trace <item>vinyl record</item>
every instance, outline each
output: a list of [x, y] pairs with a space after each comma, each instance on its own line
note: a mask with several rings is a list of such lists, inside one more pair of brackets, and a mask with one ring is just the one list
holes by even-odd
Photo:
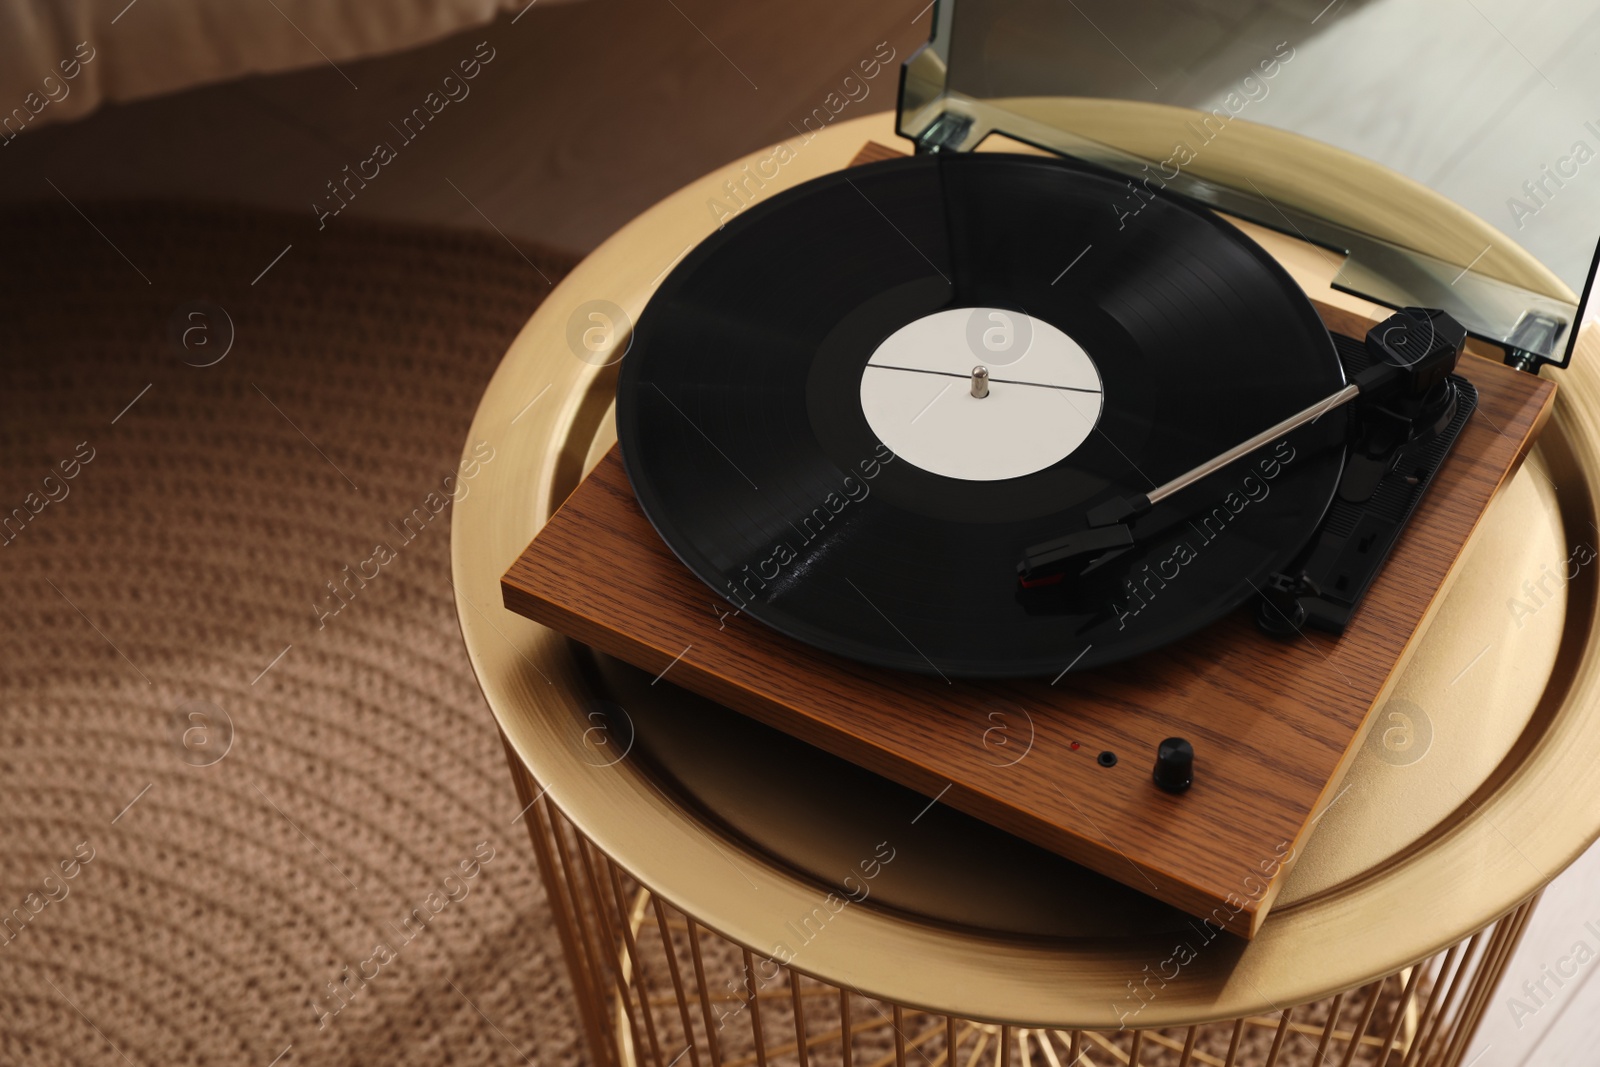
[[[947, 677], [1046, 676], [1108, 664], [1167, 644], [1237, 607], [1311, 536], [1330, 501], [1342, 466], [1347, 414], [1341, 409], [1164, 501], [1133, 524], [1136, 547], [1092, 572], [1041, 590], [1022, 590], [1015, 569], [1025, 547], [1083, 529], [1089, 507], [1145, 492], [1345, 384], [1330, 337], [1304, 294], [1262, 249], [1214, 214], [1070, 161], [983, 153], [918, 157], [864, 166], [811, 181], [733, 217], [670, 272], [641, 317], [619, 379], [617, 425], [627, 471], [644, 512], [680, 560], [742, 614], [816, 647], [868, 663]], [[974, 367], [988, 370], [988, 396], [974, 396]]]

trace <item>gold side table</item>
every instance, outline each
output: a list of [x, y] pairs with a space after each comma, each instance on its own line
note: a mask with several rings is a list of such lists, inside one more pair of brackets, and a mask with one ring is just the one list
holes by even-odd
[[[617, 355], [656, 282], [728, 212], [848, 163], [867, 140], [896, 143], [888, 114], [839, 123], [781, 153], [761, 152], [707, 175], [638, 217], [582, 263], [542, 305], [513, 344], [480, 404], [469, 438], [497, 448], [454, 518], [452, 554], [458, 611], [470, 658], [504, 737], [594, 1061], [604, 1067], [894, 1066], [1132, 1064], [1372, 1064], [1447, 1067], [1457, 1064], [1542, 888], [1600, 833], [1600, 715], [1596, 715], [1595, 568], [1577, 565], [1567, 531], [1591, 530], [1600, 460], [1600, 343], [1590, 334], [1561, 385], [1555, 417], [1527, 464], [1492, 507], [1338, 791], [1326, 802], [1262, 932], [1250, 942], [1208, 932], [1172, 909], [575, 644], [500, 607], [499, 575], [615, 438], [609, 415]], [[1351, 212], [1375, 203], [1392, 219], [1485, 229], [1471, 214], [1371, 164], [1339, 154]], [[1265, 131], [1209, 155], [1208, 167], [1267, 166], [1278, 198], [1296, 198], [1280, 156], [1304, 147]], [[1326, 252], [1249, 228], [1319, 300], [1367, 308], [1327, 288], [1335, 265]], [[1514, 247], [1496, 269], [1556, 289], [1560, 283]], [[1132, 104], [1106, 127], [1147, 138], [1154, 118]], [[1003, 759], [1026, 739], [1002, 731], [973, 739]]]

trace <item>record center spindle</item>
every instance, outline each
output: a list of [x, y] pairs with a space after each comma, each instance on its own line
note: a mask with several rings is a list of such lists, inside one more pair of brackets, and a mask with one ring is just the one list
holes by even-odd
[[979, 365], [972, 370], [970, 393], [972, 397], [981, 399], [989, 396], [989, 371], [985, 366]]

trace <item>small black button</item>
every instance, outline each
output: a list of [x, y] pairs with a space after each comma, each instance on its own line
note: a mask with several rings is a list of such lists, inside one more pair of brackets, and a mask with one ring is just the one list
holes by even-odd
[[1181, 793], [1189, 788], [1193, 780], [1194, 751], [1192, 746], [1186, 739], [1174, 737], [1163, 740], [1159, 745], [1152, 779], [1158, 787], [1171, 793]]

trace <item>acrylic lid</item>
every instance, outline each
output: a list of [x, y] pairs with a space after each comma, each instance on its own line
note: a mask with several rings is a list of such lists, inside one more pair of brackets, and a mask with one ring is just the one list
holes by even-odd
[[[1130, 178], [1127, 197], [1105, 209], [1132, 217], [1152, 190], [1166, 190], [1342, 253], [1336, 286], [1387, 306], [1439, 306], [1525, 364], [1568, 363], [1593, 280], [1600, 241], [1600, 106], [1600, 67], [1588, 61], [1583, 42], [1600, 42], [1600, 24], [1583, 5], [1549, 5], [1532, 12], [1509, 1], [1442, 6], [1427, 0], [1261, 0], [1229, 5], [1193, 0], [936, 0], [931, 39], [903, 67], [898, 128], [924, 151], [969, 150], [994, 132], [1108, 167]], [[1466, 236], [1445, 217], [1420, 241], [1416, 220], [1397, 216], [1389, 227], [1347, 180], [1354, 156], [1431, 188], [1506, 234], [1505, 249]], [[1302, 149], [1286, 160], [1280, 148], [1260, 173], [1220, 165], [1255, 137], [1281, 147], [1285, 129], [1304, 138]], [[1128, 123], [1118, 99], [1152, 103], [1141, 123]], [[1531, 270], [1514, 246], [1529, 250], [1548, 270]], [[1229, 153], [1207, 153], [1221, 137], [1236, 142]]]

